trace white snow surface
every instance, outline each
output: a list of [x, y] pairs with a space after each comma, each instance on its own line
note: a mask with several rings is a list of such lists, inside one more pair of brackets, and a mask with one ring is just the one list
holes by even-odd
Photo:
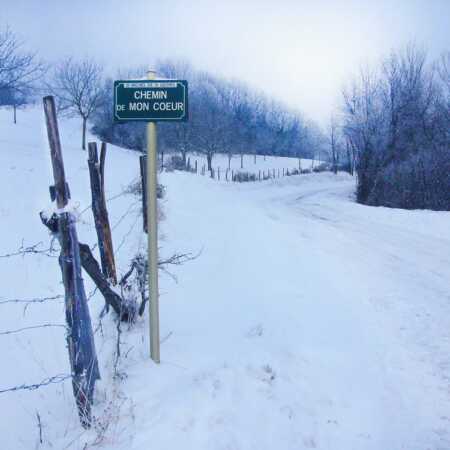
[[[96, 392], [95, 426], [87, 432], [79, 426], [69, 380], [35, 390], [0, 394], [0, 432], [2, 449], [80, 449], [101, 448], [118, 450], [165, 449], [220, 450], [311, 449], [348, 450], [450, 450], [450, 290], [450, 214], [446, 212], [410, 211], [362, 206], [354, 202], [355, 180], [346, 174], [312, 174], [254, 183], [228, 183], [175, 171], [159, 177], [168, 190], [162, 204], [165, 218], [161, 225], [160, 242], [162, 257], [178, 252], [201, 253], [195, 260], [170, 269], [177, 280], [160, 273], [161, 365], [149, 360], [147, 314], [130, 329], [122, 327], [119, 375], [113, 378], [117, 331], [113, 312], [98, 323], [104, 299], [96, 291], [89, 300], [102, 376]], [[2, 255], [42, 241], [42, 249], [49, 247], [50, 237], [38, 218], [39, 210], [51, 208], [48, 192], [52, 177], [43, 117], [40, 108], [18, 113], [18, 125], [12, 124], [11, 112], [0, 110], [0, 251]], [[34, 382], [69, 371], [63, 327], [48, 327], [0, 336], [1, 367], [0, 389]], [[139, 175], [138, 154], [109, 146], [106, 167], [106, 188], [119, 274], [126, 272], [131, 257], [145, 246], [139, 199], [131, 194], [118, 195]], [[0, 258], [1, 287], [0, 301], [63, 294], [58, 260], [39, 254]], [[60, 127], [67, 176], [78, 217], [79, 240], [94, 245], [96, 240], [90, 202], [87, 156], [80, 148], [80, 126], [77, 120], [61, 120]], [[64, 302], [60, 299], [37, 304], [0, 303], [0, 332], [41, 324], [64, 324]], [[85, 281], [88, 296], [94, 289], [86, 274]], [[36, 412], [43, 423], [41, 444]]]

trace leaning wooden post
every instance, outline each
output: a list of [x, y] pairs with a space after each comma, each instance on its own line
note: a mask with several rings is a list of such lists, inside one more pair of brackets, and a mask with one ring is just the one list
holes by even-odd
[[48, 96], [43, 99], [49, 145], [53, 171], [54, 183], [50, 190], [52, 199], [56, 199], [57, 211], [57, 234], [61, 248], [59, 260], [65, 291], [65, 306], [67, 329], [67, 340], [71, 370], [73, 391], [81, 423], [86, 428], [90, 427], [92, 421], [91, 410], [95, 381], [100, 377], [92, 327], [81, 271], [80, 255], [74, 215], [66, 209], [69, 198], [69, 189], [66, 181], [61, 147], [57, 122], [55, 104], [53, 96]]
[[103, 142], [101, 147], [100, 162], [98, 157], [97, 146], [95, 142], [88, 143], [88, 163], [90, 178], [92, 201], [92, 210], [97, 234], [102, 271], [104, 275], [113, 285], [117, 285], [117, 279], [114, 255], [111, 230], [107, 210], [104, 185], [104, 170], [106, 155], [106, 143]]

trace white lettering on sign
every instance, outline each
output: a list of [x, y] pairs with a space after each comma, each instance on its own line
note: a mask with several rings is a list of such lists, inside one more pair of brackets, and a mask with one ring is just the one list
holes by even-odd
[[163, 102], [159, 103], [154, 103], [152, 108], [156, 111], [183, 111], [184, 107], [183, 102]]
[[145, 100], [158, 99], [167, 99], [167, 91], [159, 90], [161, 91], [135, 91], [134, 93], [134, 97], [136, 100], [147, 99]]
[[[184, 102], [157, 102], [153, 104], [153, 111], [184, 111]], [[150, 103], [146, 102], [129, 102], [129, 111], [150, 111]]]
[[125, 82], [127, 83], [123, 83], [124, 88], [176, 88], [178, 83], [174, 82]]
[[129, 110], [132, 111], [149, 111], [149, 104], [147, 103], [139, 102], [135, 102], [131, 103], [130, 101], [129, 106]]

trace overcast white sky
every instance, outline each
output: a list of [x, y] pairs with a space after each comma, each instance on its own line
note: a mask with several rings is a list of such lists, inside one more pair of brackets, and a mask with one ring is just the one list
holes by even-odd
[[433, 58], [450, 46], [450, 0], [280, 0], [276, 1], [254, 0], [209, 0], [76, 0], [0, 0], [0, 25], [8, 24], [45, 58], [55, 60], [63, 56], [94, 57], [111, 68], [149, 64], [159, 58], [186, 59], [199, 68], [208, 70], [218, 75], [240, 79], [301, 110], [308, 116], [324, 124], [338, 99], [342, 84], [361, 64], [378, 60], [383, 54], [412, 40], [426, 47]]

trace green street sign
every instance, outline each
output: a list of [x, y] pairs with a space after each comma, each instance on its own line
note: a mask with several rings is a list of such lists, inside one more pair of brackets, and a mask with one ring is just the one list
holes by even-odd
[[114, 120], [119, 122], [132, 121], [188, 121], [188, 84], [186, 80], [119, 80], [114, 82]]

